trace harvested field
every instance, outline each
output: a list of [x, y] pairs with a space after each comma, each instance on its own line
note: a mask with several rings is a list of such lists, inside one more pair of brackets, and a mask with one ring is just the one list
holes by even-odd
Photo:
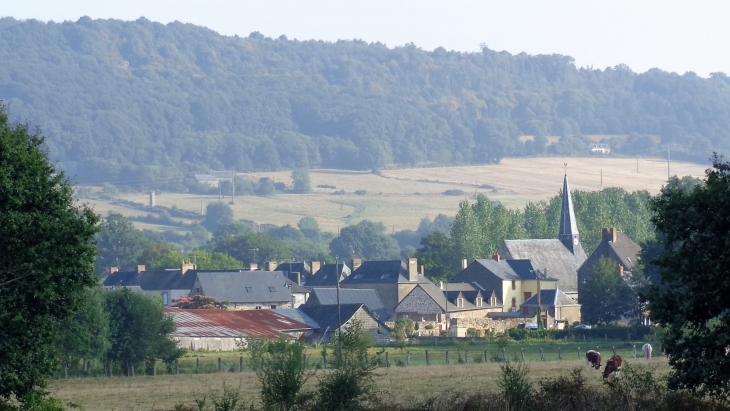
[[[620, 187], [628, 191], [645, 190], [656, 194], [667, 179], [667, 164], [665, 160], [595, 157], [575, 158], [575, 157], [506, 158], [498, 165], [383, 170], [379, 174], [339, 170], [310, 170], [312, 190], [311, 194], [281, 194], [268, 198], [249, 196], [237, 197], [233, 207], [236, 218], [277, 225], [296, 224], [303, 216], [315, 217], [324, 231], [337, 232], [339, 228], [367, 219], [382, 222], [391, 230], [415, 229], [422, 217], [433, 217], [439, 214], [455, 215], [460, 200], [473, 198], [474, 194], [483, 194], [512, 208], [519, 208], [531, 201], [543, 200], [557, 194], [561, 187], [566, 162], [572, 190], [593, 191], [608, 187]], [[201, 207], [218, 200], [218, 196], [205, 196], [171, 193], [163, 193], [156, 196], [157, 204], [199, 212]], [[673, 162], [671, 174], [703, 177], [706, 166], [691, 163]], [[87, 200], [93, 202], [94, 208], [102, 215], [111, 210], [127, 215], [139, 215], [140, 211], [96, 200]], [[252, 173], [246, 175], [255, 180], [265, 177], [290, 185], [290, 171], [267, 173]], [[149, 201], [146, 194], [121, 195], [124, 199], [144, 204]], [[465, 194], [454, 196], [444, 195], [445, 190], [462, 190]], [[345, 195], [332, 194], [344, 189]], [[316, 186], [327, 186], [336, 188], [322, 188]]]

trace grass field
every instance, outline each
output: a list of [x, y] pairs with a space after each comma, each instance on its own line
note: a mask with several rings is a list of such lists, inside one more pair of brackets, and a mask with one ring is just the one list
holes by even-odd
[[[196, 357], [185, 357], [180, 361], [181, 375], [161, 374], [156, 376], [75, 378], [51, 381], [49, 388], [53, 396], [62, 399], [64, 403], [73, 402], [82, 405], [87, 411], [102, 410], [137, 410], [170, 409], [177, 403], [192, 404], [195, 398], [214, 390], [221, 390], [223, 383], [239, 389], [249, 401], [257, 399], [258, 387], [254, 373], [246, 371], [242, 373], [237, 372], [239, 353], [195, 353]], [[403, 350], [387, 349], [391, 366], [378, 368], [374, 373], [376, 383], [381, 394], [399, 402], [406, 402], [415, 399], [421, 400], [448, 391], [470, 393], [497, 389], [497, 380], [500, 374], [499, 362], [474, 363], [474, 356], [481, 356], [486, 349], [489, 357], [500, 351], [494, 343], [469, 346], [469, 363], [459, 363], [455, 346], [408, 347]], [[589, 384], [602, 385], [601, 372], [585, 370], [584, 353], [586, 349], [599, 347], [607, 356], [611, 351], [611, 345], [615, 345], [617, 352], [628, 362], [639, 367], [648, 367], [657, 377], [665, 374], [670, 370], [665, 359], [655, 358], [648, 363], [642, 359], [633, 359], [632, 343], [623, 343], [596, 341], [563, 344], [535, 341], [519, 343], [512, 343], [505, 348], [507, 358], [518, 360], [523, 350], [530, 370], [529, 377], [533, 383], [545, 378], [566, 375], [576, 367], [583, 367]], [[198, 374], [192, 373], [196, 359], [208, 371], [215, 369], [219, 355], [223, 360], [225, 373], [211, 372]], [[319, 349], [309, 349], [310, 362], [320, 362]], [[408, 351], [411, 351], [411, 366], [396, 366], [397, 360], [404, 362]], [[429, 350], [431, 365], [425, 366], [425, 350]], [[449, 365], [444, 364], [447, 349], [450, 353], [451, 361]], [[307, 389], [313, 389], [317, 376], [307, 384]], [[539, 349], [544, 349], [544, 361], [540, 360]], [[557, 348], [561, 348], [562, 360], [558, 360]], [[322, 375], [325, 371], [319, 371], [317, 375]]]
[[[538, 158], [506, 158], [498, 165], [382, 170], [379, 174], [339, 170], [311, 170], [310, 175], [313, 192], [305, 195], [283, 194], [270, 198], [249, 196], [237, 197], [233, 207], [236, 218], [279, 225], [290, 224], [295, 225], [303, 216], [315, 217], [324, 231], [337, 232], [339, 228], [367, 219], [382, 222], [391, 230], [415, 229], [422, 217], [433, 217], [439, 214], [456, 215], [459, 201], [470, 198], [478, 192], [513, 208], [523, 207], [527, 202], [546, 199], [557, 194], [562, 186], [563, 164], [567, 163], [571, 189], [576, 190], [593, 191], [608, 187], [621, 187], [628, 191], [641, 190], [657, 193], [667, 178], [667, 164], [665, 160], [592, 157], [581, 158], [540, 157]], [[156, 197], [157, 204], [200, 212], [201, 196], [175, 193], [162, 193]], [[703, 177], [706, 166], [690, 163], [672, 162], [671, 174]], [[103, 215], [111, 210], [127, 215], [139, 215], [140, 211], [97, 200], [81, 200], [91, 202], [96, 211]], [[252, 173], [247, 175], [253, 179], [265, 177], [290, 185], [290, 172]], [[144, 204], [148, 202], [148, 194], [128, 194], [121, 198]], [[332, 195], [335, 190], [318, 188], [317, 185], [329, 185], [345, 191], [346, 195]], [[450, 189], [464, 190], [463, 196], [449, 196], [442, 193]], [[203, 206], [218, 200], [218, 195], [202, 197]], [[354, 195], [357, 190], [366, 190], [366, 195]]]

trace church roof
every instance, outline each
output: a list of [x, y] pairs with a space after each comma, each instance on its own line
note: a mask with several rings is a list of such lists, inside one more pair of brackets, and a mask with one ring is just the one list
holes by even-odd
[[504, 240], [499, 253], [508, 259], [529, 259], [534, 267], [548, 270], [547, 275], [558, 280], [558, 287], [567, 292], [577, 292], [577, 270], [587, 258], [582, 248], [577, 249], [576, 255], [566, 248], [559, 239], [531, 239], [529, 240]]
[[564, 177], [564, 181], [562, 195], [561, 217], [558, 238], [571, 237], [579, 234], [578, 232], [577, 223], [573, 208], [571, 193], [569, 187], [567, 173]]

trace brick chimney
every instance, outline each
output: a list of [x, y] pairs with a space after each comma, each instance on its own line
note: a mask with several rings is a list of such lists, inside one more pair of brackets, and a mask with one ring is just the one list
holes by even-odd
[[619, 270], [620, 276], [624, 277], [624, 266], [620, 264], [617, 266], [619, 266]]
[[196, 270], [197, 268], [196, 264], [190, 263], [191, 262], [186, 263], [183, 261], [181, 265], [181, 274], [185, 274], [187, 271], [192, 270]]
[[311, 274], [313, 275], [320, 270], [321, 266], [321, 262], [319, 261], [312, 261], [311, 264], [310, 268], [311, 270]]
[[113, 274], [119, 271], [119, 268], [115, 266], [116, 267], [110, 267], [110, 274]]
[[425, 276], [425, 267], [424, 265], [420, 265], [420, 269], [419, 271], [420, 275]]
[[408, 258], [408, 280], [414, 282], [418, 280], [418, 269], [417, 258], [416, 258], [410, 257], [412, 258]]
[[492, 257], [494, 261], [499, 262], [501, 261], [501, 257], [499, 253], [494, 253]]
[[277, 262], [273, 261], [268, 261], [266, 262], [265, 263], [265, 271], [275, 271], [278, 265]]
[[137, 273], [140, 273], [145, 271], [145, 265], [137, 265]]
[[290, 275], [290, 279], [295, 282], [299, 285], [301, 286], [302, 284], [301, 277], [301, 273], [299, 272], [291, 272]]
[[362, 260], [360, 259], [352, 259], [351, 265], [352, 263], [351, 271], [353, 272], [359, 268], [362, 264]]
[[468, 265], [468, 261], [465, 257], [463, 260], [462, 258], [462, 269], [466, 269]]
[[617, 232], [618, 232], [617, 228], [613, 227], [611, 228], [603, 228], [602, 231], [602, 237], [604, 241], [611, 242], [616, 242], [617, 240]]

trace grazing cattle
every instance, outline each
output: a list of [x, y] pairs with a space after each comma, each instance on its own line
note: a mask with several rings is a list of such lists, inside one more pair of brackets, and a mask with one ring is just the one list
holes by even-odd
[[646, 360], [650, 360], [652, 356], [652, 352], [653, 350], [652, 346], [648, 343], [645, 343], [642, 347], [642, 351], [643, 355]]
[[591, 367], [597, 370], [601, 368], [602, 367], [601, 360], [601, 356], [599, 352], [592, 350], [590, 350], [586, 352], [587, 367]]
[[622, 358], [618, 355], [613, 355], [607, 362], [604, 369], [603, 377], [604, 379], [608, 378], [611, 374], [615, 373], [616, 378], [618, 376], [621, 370], [622, 364]]

